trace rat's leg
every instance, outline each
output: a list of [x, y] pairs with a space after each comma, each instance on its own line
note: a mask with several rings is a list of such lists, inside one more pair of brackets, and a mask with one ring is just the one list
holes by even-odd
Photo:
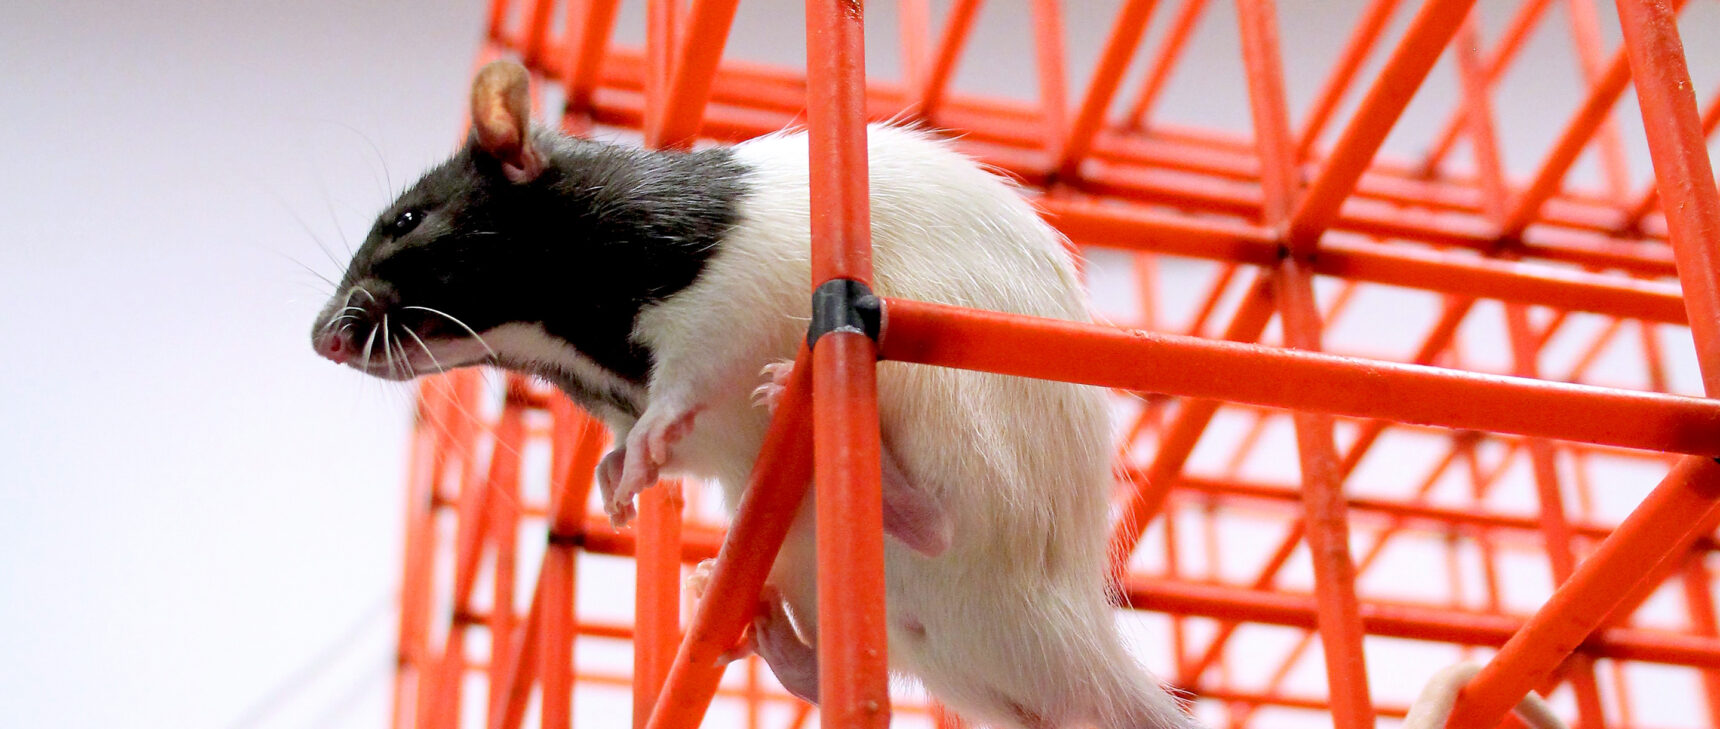
[[[944, 552], [950, 545], [953, 538], [953, 522], [943, 507], [934, 496], [907, 476], [888, 443], [881, 441], [880, 458], [882, 481], [883, 521], [885, 532], [920, 554], [934, 557]], [[772, 380], [754, 390], [755, 401], [761, 401], [774, 413], [777, 401], [792, 375], [793, 360], [786, 360], [766, 365], [762, 372]]]
[[635, 516], [636, 510], [630, 498], [621, 501], [619, 513], [610, 506], [616, 502], [626, 455], [626, 446], [622, 445], [604, 455], [598, 466], [596, 474], [600, 490], [601, 502], [613, 520], [619, 519], [622, 524], [629, 521]]
[[[724, 653], [719, 660], [726, 664], [756, 652], [768, 664], [782, 686], [800, 698], [816, 705], [818, 692], [818, 666], [816, 650], [801, 641], [786, 611], [785, 602], [775, 588], [767, 584], [763, 587], [750, 631], [742, 637], [739, 644]], [[715, 560], [707, 559], [698, 564], [684, 583], [684, 589], [696, 601], [702, 601], [710, 582]]]
[[766, 585], [760, 597], [760, 603], [752, 627], [752, 642], [757, 654], [763, 658], [783, 687], [798, 698], [814, 705], [818, 704], [819, 682], [818, 659], [816, 649], [801, 641], [788, 616], [785, 602], [773, 587]]

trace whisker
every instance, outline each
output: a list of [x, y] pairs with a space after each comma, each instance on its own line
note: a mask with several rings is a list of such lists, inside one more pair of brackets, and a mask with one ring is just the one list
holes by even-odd
[[389, 343], [390, 335], [388, 331], [388, 315], [384, 314], [380, 327], [383, 334], [382, 340], [385, 350], [386, 363], [388, 367], [388, 373], [392, 378], [395, 374], [395, 366], [392, 353], [392, 348]]
[[364, 369], [367, 373], [370, 369], [370, 360], [372, 352], [372, 348], [378, 331], [378, 327], [373, 326], [364, 346], [362, 354]]
[[441, 365], [439, 361], [424, 341], [410, 329], [403, 327], [403, 330], [417, 343], [430, 359], [432, 363], [437, 369], [438, 373], [448, 372], [447, 368]]
[[459, 319], [439, 310], [422, 306], [405, 306], [404, 309], [413, 310], [423, 310], [443, 317], [462, 328], [482, 345], [491, 357], [499, 360], [499, 356], [476, 331]]

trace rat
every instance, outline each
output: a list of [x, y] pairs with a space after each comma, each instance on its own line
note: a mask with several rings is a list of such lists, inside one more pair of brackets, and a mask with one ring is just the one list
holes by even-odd
[[[313, 348], [324, 358], [394, 381], [457, 367], [492, 365], [544, 378], [611, 428], [618, 440], [596, 472], [604, 508], [618, 525], [633, 518], [633, 496], [668, 473], [719, 481], [729, 504], [738, 503], [768, 425], [771, 396], [779, 393], [810, 320], [808, 141], [804, 132], [785, 132], [698, 151], [655, 151], [570, 137], [530, 121], [528, 72], [503, 60], [484, 67], [473, 82], [469, 139], [450, 159], [429, 171], [381, 213], [312, 329]], [[1126, 651], [1107, 597], [1107, 499], [1111, 486], [1111, 425], [1103, 392], [1087, 386], [883, 361], [878, 368], [889, 653], [892, 669], [918, 678], [932, 695], [969, 720], [1016, 729], [1094, 725], [1107, 729], [1150, 729], [1195, 726], [1180, 706]], [[867, 130], [875, 288], [880, 295], [1082, 322], [1093, 319], [1064, 241], [1017, 188], [925, 131], [877, 124]], [[775, 562], [746, 646], [761, 655], [787, 690], [815, 703], [818, 689], [813, 508], [804, 504]]]

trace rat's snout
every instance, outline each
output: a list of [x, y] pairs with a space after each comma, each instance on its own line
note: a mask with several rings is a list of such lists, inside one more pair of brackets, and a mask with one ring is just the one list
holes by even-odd
[[312, 334], [312, 346], [319, 355], [338, 364], [345, 364], [360, 356], [361, 342], [373, 333], [397, 303], [393, 288], [377, 280], [365, 280], [351, 286], [342, 298], [333, 301], [318, 319]]

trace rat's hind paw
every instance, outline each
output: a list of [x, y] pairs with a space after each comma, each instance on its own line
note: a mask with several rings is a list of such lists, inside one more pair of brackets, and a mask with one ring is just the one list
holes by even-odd
[[[716, 559], [707, 559], [700, 562], [683, 582], [683, 592], [695, 606], [701, 604], [712, 581], [716, 563]], [[722, 665], [747, 657], [755, 652], [753, 632], [749, 629], [741, 638], [738, 644], [722, 654], [718, 660]]]
[[792, 375], [795, 360], [786, 359], [765, 365], [760, 373], [770, 377], [770, 381], [754, 389], [753, 394], [753, 403], [757, 405], [762, 404], [773, 414], [777, 408], [777, 404]]

